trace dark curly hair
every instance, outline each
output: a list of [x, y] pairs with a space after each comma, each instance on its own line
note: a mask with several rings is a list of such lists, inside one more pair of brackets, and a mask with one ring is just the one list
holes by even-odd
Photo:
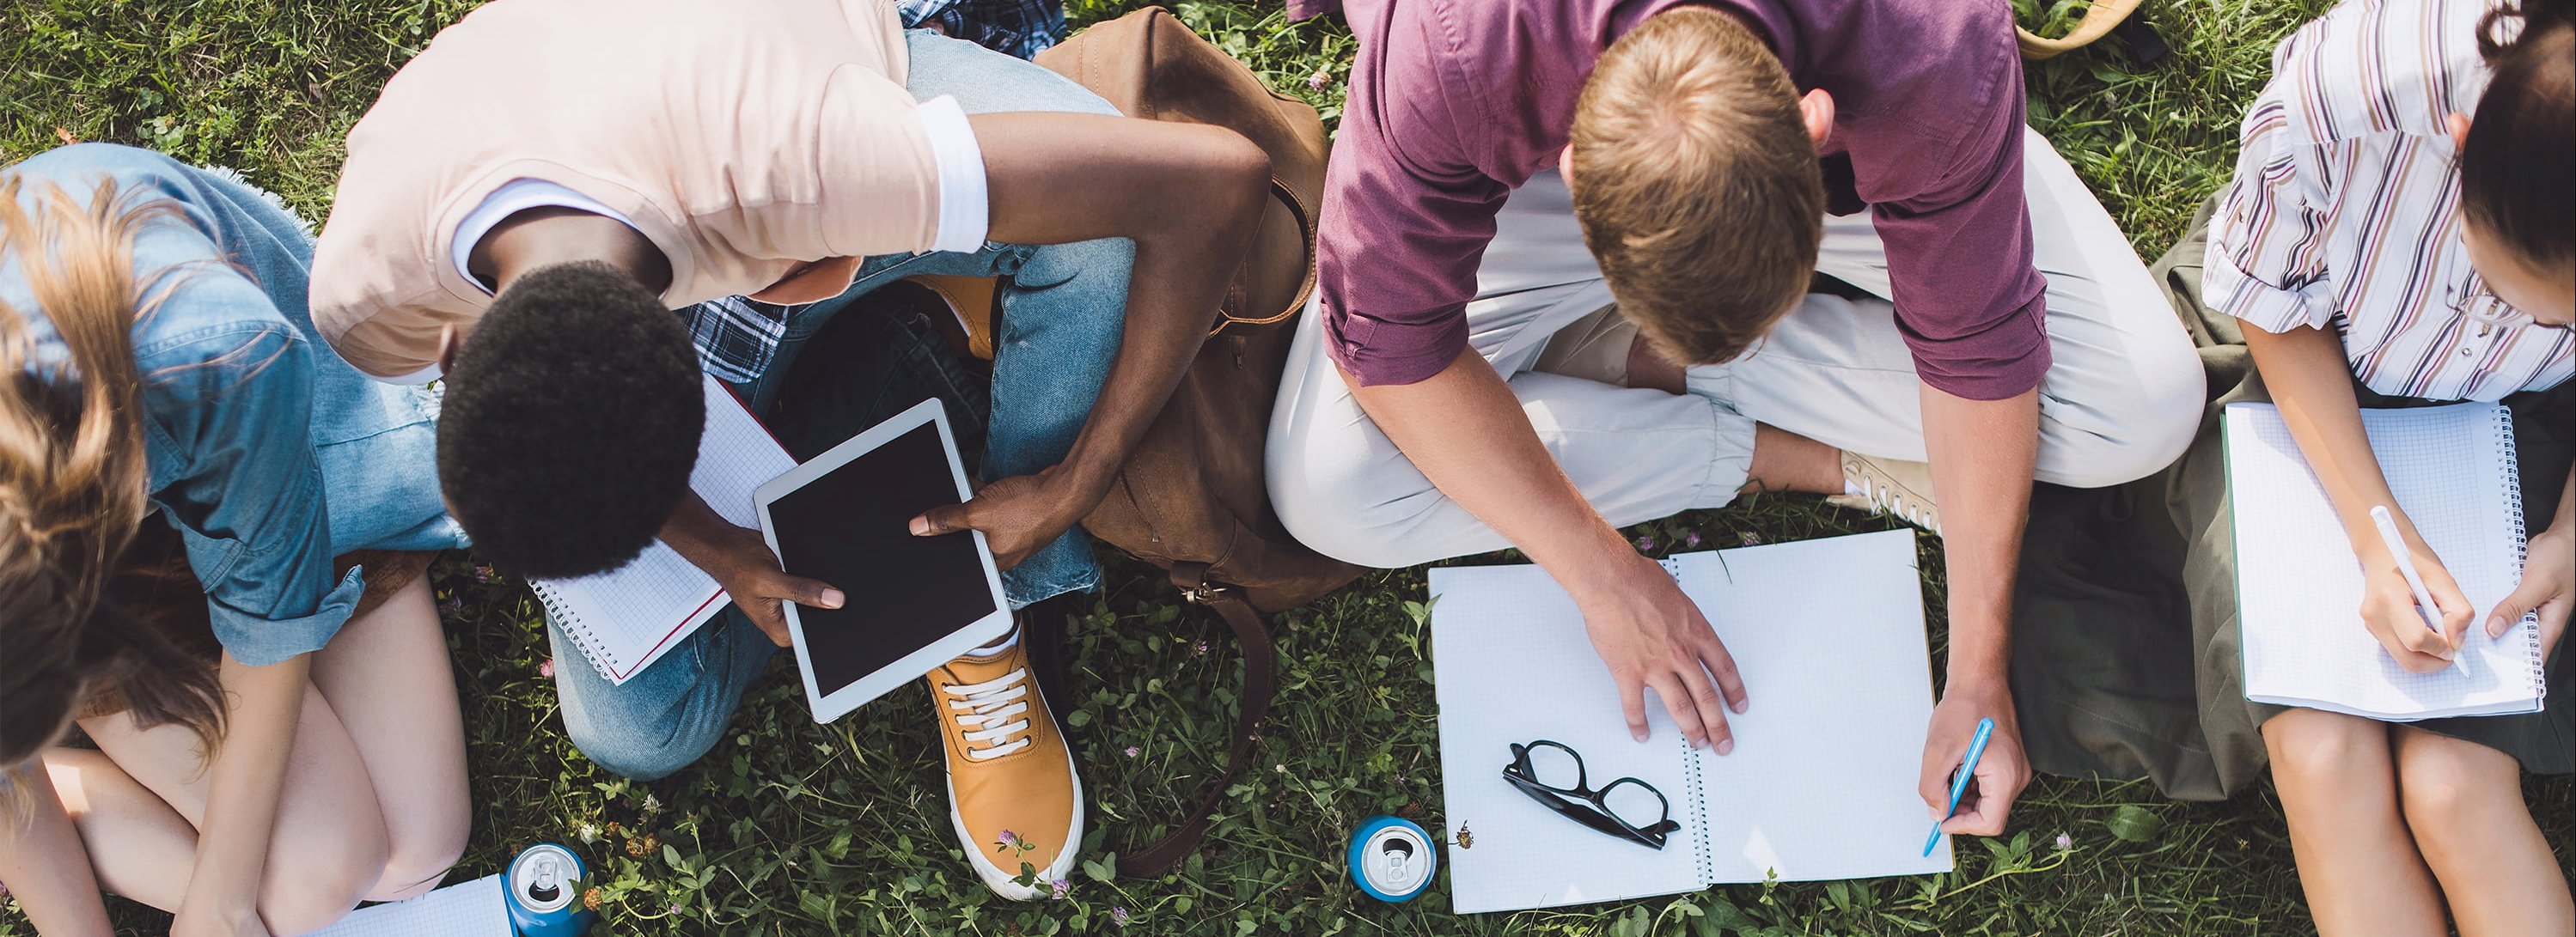
[[521, 277], [498, 295], [449, 367], [437, 443], [438, 473], [449, 507], [483, 556], [502, 571], [529, 578], [571, 578], [623, 567], [649, 545], [687, 492], [705, 419], [700, 369], [683, 323], [633, 277], [604, 263], [585, 262], [542, 267]]
[[[2478, 45], [2494, 75], [2479, 100], [2459, 155], [2464, 213], [2473, 223], [2493, 232], [2545, 272], [2576, 268], [2576, 162], [2568, 156], [2576, 144], [2576, 15], [2569, 0], [2526, 0], [2490, 11], [2480, 23]], [[2516, 20], [2520, 29], [2508, 32], [2505, 25]]]

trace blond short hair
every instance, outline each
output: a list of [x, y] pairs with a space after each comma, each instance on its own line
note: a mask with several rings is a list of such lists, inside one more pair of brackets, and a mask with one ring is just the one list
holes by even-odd
[[1690, 364], [1717, 363], [1738, 357], [1795, 304], [1810, 282], [1821, 238], [1824, 200], [1817, 153], [1799, 112], [1798, 93], [1781, 63], [1763, 40], [1731, 15], [1687, 6], [1657, 14], [1616, 41], [1604, 55], [1579, 97], [1571, 135], [1573, 204], [1588, 243], [1621, 310], [1660, 351]]

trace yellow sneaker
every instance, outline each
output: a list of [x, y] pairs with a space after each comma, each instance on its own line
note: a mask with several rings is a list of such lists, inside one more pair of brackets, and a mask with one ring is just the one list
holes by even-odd
[[[1038, 688], [1023, 642], [988, 656], [961, 656], [925, 676], [942, 726], [951, 819], [972, 867], [988, 886], [1007, 899], [1032, 900], [1050, 895], [1052, 882], [1069, 876], [1084, 832], [1083, 796], [1070, 751]], [[1029, 885], [1016, 880], [1033, 872]]]

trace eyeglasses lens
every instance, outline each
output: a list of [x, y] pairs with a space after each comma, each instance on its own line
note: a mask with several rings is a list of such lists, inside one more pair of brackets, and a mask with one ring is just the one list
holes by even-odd
[[1551, 745], [1536, 745], [1526, 749], [1530, 780], [1548, 788], [1571, 792], [1583, 787], [1583, 772], [1580, 760], [1566, 749]]
[[1615, 818], [1633, 828], [1644, 831], [1667, 819], [1667, 804], [1653, 789], [1634, 779], [1621, 779], [1600, 791], [1603, 808]]

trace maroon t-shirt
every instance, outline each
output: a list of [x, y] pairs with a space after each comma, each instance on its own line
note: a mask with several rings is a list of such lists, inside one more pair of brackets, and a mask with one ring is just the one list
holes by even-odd
[[[1468, 345], [1463, 305], [1474, 296], [1477, 270], [1508, 192], [1555, 163], [1568, 140], [1576, 98], [1603, 50], [1627, 29], [1684, 0], [1295, 0], [1293, 15], [1343, 11], [1360, 42], [1320, 215], [1320, 280], [1333, 358], [1366, 385], [1407, 384], [1433, 376]], [[1823, 87], [1837, 102], [1837, 124], [1823, 152], [1830, 199], [1838, 215], [1868, 209], [1886, 247], [1897, 317], [1922, 377], [1938, 389], [1973, 399], [2004, 399], [2035, 388], [2050, 361], [2043, 323], [2044, 281], [2035, 268], [2022, 178], [2024, 93], [2010, 10], [2005, 0], [1706, 0], [1705, 5], [1734, 12], [1765, 35], [1801, 91]]]

